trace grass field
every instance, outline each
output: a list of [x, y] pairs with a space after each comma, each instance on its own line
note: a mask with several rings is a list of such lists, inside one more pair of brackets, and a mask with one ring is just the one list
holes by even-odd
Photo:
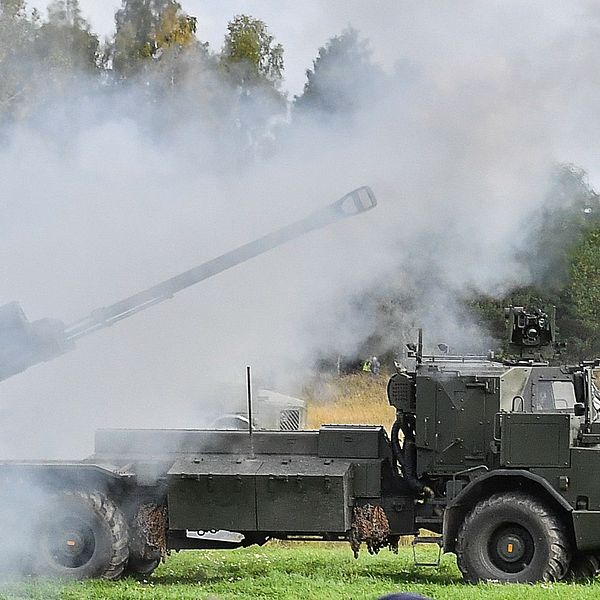
[[382, 374], [378, 377], [374, 377], [368, 374], [359, 373], [338, 378], [334, 377], [312, 382], [304, 392], [308, 404], [307, 425], [308, 429], [318, 429], [321, 424], [362, 424], [383, 425], [389, 430], [395, 418], [395, 411], [388, 403], [386, 392], [388, 377]]
[[373, 557], [363, 551], [359, 559], [354, 561], [349, 546], [342, 544], [290, 544], [272, 543], [263, 547], [226, 551], [191, 551], [174, 554], [146, 582], [127, 579], [118, 582], [92, 581], [63, 584], [47, 582], [4, 583], [0, 588], [0, 599], [77, 600], [177, 600], [289, 599], [294, 600], [330, 599], [335, 600], [374, 600], [380, 595], [394, 591], [414, 591], [438, 600], [516, 600], [523, 599], [540, 600], [569, 599], [594, 600], [600, 597], [600, 583], [574, 584], [513, 585], [489, 584], [474, 586], [462, 583], [452, 555], [445, 556], [439, 569], [412, 567], [412, 549], [403, 547], [397, 556], [386, 550]]

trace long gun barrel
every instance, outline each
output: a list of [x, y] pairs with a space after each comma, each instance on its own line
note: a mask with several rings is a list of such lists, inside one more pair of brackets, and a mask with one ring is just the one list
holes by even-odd
[[88, 316], [68, 325], [54, 319], [44, 319], [30, 323], [18, 303], [14, 302], [0, 307], [0, 381], [41, 362], [47, 361], [73, 348], [76, 340], [95, 331], [113, 324], [172, 297], [178, 292], [307, 233], [348, 217], [362, 213], [375, 207], [377, 202], [372, 190], [367, 187], [361, 187], [347, 194], [335, 202], [310, 214], [306, 217], [175, 276], [108, 306], [95, 310]]

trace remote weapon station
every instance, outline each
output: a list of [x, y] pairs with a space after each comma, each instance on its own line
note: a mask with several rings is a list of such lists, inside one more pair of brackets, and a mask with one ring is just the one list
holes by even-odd
[[[544, 351], [555, 343], [554, 315], [513, 306], [507, 310], [509, 342], [518, 357], [501, 362], [484, 357], [424, 355], [422, 336], [410, 349], [412, 368], [399, 367], [388, 383], [388, 399], [397, 412], [388, 437], [383, 426], [328, 425], [317, 431], [253, 431], [251, 417], [248, 431], [180, 430], [101, 430], [96, 433], [94, 454], [81, 462], [0, 462], [0, 514], [13, 538], [28, 539], [16, 549], [30, 572], [74, 578], [116, 578], [125, 573], [150, 574], [169, 550], [196, 548], [232, 548], [281, 539], [349, 541], [356, 555], [364, 542], [371, 552], [397, 546], [400, 535], [413, 535], [415, 544], [432, 543], [441, 551], [454, 552], [466, 581], [523, 582], [592, 576], [598, 571], [600, 551], [600, 425], [593, 372], [600, 362], [587, 362], [574, 366], [553, 367], [543, 360]], [[309, 217], [67, 326], [55, 321], [27, 322], [17, 305], [8, 305], [0, 310], [0, 376], [5, 378], [66, 351], [80, 337], [172, 296], [177, 291], [308, 231], [376, 206], [371, 190], [361, 188]]]

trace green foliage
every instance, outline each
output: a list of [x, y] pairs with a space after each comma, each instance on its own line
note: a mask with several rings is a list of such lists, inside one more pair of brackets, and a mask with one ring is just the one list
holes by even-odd
[[97, 68], [99, 40], [96, 35], [91, 32], [90, 27], [81, 14], [78, 0], [56, 0], [48, 6], [48, 21], [41, 26], [35, 41], [35, 51], [38, 64], [43, 67], [48, 78], [62, 79], [66, 76], [75, 77], [83, 71], [94, 72]]
[[115, 15], [116, 31], [112, 44], [107, 53], [106, 61], [111, 60], [113, 69], [123, 77], [136, 73], [149, 66], [149, 59], [158, 59], [167, 51], [179, 52], [183, 49], [194, 45], [196, 41], [197, 20], [183, 11], [179, 2], [172, 0], [123, 0], [122, 6]]
[[97, 69], [98, 38], [90, 31], [90, 27], [81, 15], [78, 0], [56, 0], [48, 6], [49, 19], [43, 23], [36, 11], [28, 12], [24, 1], [17, 0], [1, 0], [0, 5], [0, 120], [22, 119], [55, 93], [68, 87], [83, 72], [94, 73]]
[[531, 221], [528, 242], [520, 258], [529, 267], [535, 286], [560, 291], [568, 282], [570, 271], [570, 252], [582, 239], [588, 228], [596, 223], [600, 223], [600, 207], [596, 193], [590, 188], [585, 171], [573, 165], [568, 164], [557, 166], [550, 183], [544, 202], [538, 211], [530, 217]]
[[[384, 549], [377, 556], [371, 556], [364, 550], [356, 561], [347, 544], [287, 544], [271, 543], [266, 546], [234, 550], [212, 551], [186, 551], [173, 555], [150, 577], [144, 580], [125, 579], [121, 581], [50, 582], [44, 581], [6, 582], [0, 586], [0, 600], [24, 599], [97, 600], [200, 600], [275, 599], [298, 600], [372, 600], [392, 592], [413, 592], [438, 600], [548, 600], [595, 600], [600, 592], [599, 580], [582, 584], [559, 583], [527, 584], [490, 584], [469, 585], [462, 583], [453, 555], [445, 555], [439, 569], [413, 567], [412, 549], [401, 546], [398, 556]], [[435, 558], [436, 550], [418, 549], [420, 558]]]
[[319, 49], [317, 58], [313, 62], [313, 68], [306, 71], [307, 79], [302, 95], [295, 98], [295, 107], [299, 109], [316, 110], [327, 114], [352, 113], [368, 102], [374, 100], [377, 88], [383, 79], [383, 72], [372, 62], [367, 40], [361, 39], [357, 30], [349, 27], [339, 35], [332, 38], [325, 45]]
[[589, 357], [600, 356], [600, 227], [588, 230], [583, 239], [574, 250], [571, 255], [570, 283], [567, 289], [568, 297], [572, 304], [573, 311], [582, 328], [587, 334], [581, 341], [582, 348]]
[[275, 44], [273, 36], [269, 33], [266, 25], [262, 20], [246, 15], [237, 15], [228, 25], [221, 59], [226, 68], [238, 78], [240, 83], [247, 84], [261, 81], [267, 81], [275, 85], [279, 84], [282, 77], [284, 65], [283, 60], [283, 47], [279, 44]]
[[600, 356], [600, 203], [598, 197], [588, 184], [586, 172], [572, 165], [559, 165], [556, 171], [545, 201], [538, 214], [531, 216], [537, 222], [527, 248], [520, 257], [521, 261], [528, 266], [532, 273], [532, 285], [515, 288], [502, 298], [477, 297], [468, 304], [483, 327], [489, 330], [498, 341], [504, 341], [505, 335], [503, 313], [503, 307], [510, 305], [547, 308], [556, 307], [556, 320], [559, 340], [566, 343], [566, 349], [561, 351], [560, 360], [573, 362]]
[[33, 85], [33, 77], [36, 67], [34, 58], [33, 45], [39, 24], [39, 17], [36, 11], [28, 13], [24, 0], [0, 0], [0, 122], [18, 117], [27, 111]]

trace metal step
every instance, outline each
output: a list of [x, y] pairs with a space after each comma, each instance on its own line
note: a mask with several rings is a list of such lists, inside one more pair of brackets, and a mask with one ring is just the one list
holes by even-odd
[[[432, 567], [439, 568], [441, 560], [443, 541], [442, 536], [415, 536], [412, 541], [413, 557], [414, 565], [418, 567]], [[438, 546], [438, 551], [437, 560], [434, 562], [424, 561], [420, 561], [417, 559], [416, 546], [421, 544], [434, 544]]]
[[440, 524], [444, 521], [442, 516], [433, 516], [429, 517], [423, 516], [419, 516], [415, 518], [416, 523], [431, 524]]

